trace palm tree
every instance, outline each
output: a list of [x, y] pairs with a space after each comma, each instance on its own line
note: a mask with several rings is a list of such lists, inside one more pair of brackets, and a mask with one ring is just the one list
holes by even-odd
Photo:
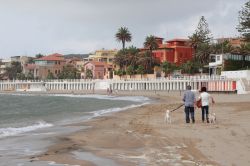
[[121, 27], [120, 29], [119, 27], [117, 34], [116, 32], [115, 37], [118, 42], [122, 42], [122, 47], [124, 50], [125, 46], [125, 42], [130, 42], [132, 40], [132, 36], [127, 27]]
[[132, 46], [128, 48], [126, 56], [127, 65], [135, 66], [137, 64], [138, 60], [139, 56], [138, 58], [138, 55], [140, 51], [140, 50], [133, 46]]
[[136, 71], [138, 75], [139, 73], [141, 76], [142, 79], [142, 76], [145, 72], [145, 70], [143, 66], [141, 65], [139, 65]]
[[151, 53], [153, 53], [151, 52], [159, 47], [156, 39], [154, 36], [150, 35], [151, 36], [147, 36], [144, 43], [144, 47], [150, 50]]
[[150, 58], [150, 60], [148, 60], [149, 64], [148, 66], [151, 68], [152, 68], [154, 63], [156, 63], [156, 60], [153, 55], [153, 50], [157, 49], [159, 46], [155, 37], [151, 35], [149, 36], [147, 36], [144, 43], [144, 47], [147, 49], [149, 49], [149, 53], [148, 50], [145, 54], [147, 58]]
[[126, 61], [126, 50], [124, 49], [119, 51], [118, 52], [115, 56], [114, 59], [114, 63], [119, 66], [120, 69], [123, 69], [127, 62]]
[[169, 62], [165, 61], [161, 64], [162, 70], [164, 73], [164, 77], [166, 77], [168, 72], [170, 71], [171, 65]]
[[138, 54], [140, 50], [133, 46], [132, 46], [128, 48], [126, 48], [124, 49], [119, 51], [115, 56], [114, 59], [114, 63], [118, 65], [120, 69], [126, 70], [126, 68], [130, 65], [135, 67], [137, 65], [138, 59]]
[[152, 71], [153, 65], [156, 64], [156, 60], [149, 51], [147, 51], [139, 54], [138, 65], [142, 65], [147, 73], [151, 73]]
[[126, 74], [130, 76], [131, 79], [131, 75], [135, 74], [134, 73], [134, 67], [130, 65], [130, 66], [127, 67]]

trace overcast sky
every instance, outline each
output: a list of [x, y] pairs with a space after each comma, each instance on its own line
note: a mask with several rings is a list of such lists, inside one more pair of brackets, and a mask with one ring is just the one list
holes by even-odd
[[239, 35], [235, 28], [238, 23], [238, 12], [242, 7], [246, 0], [0, 0], [0, 58], [6, 58], [12, 56], [24, 55], [33, 56], [38, 53], [47, 54], [58, 52], [63, 54], [76, 53], [87, 53], [104, 48], [106, 49], [121, 48], [121, 43], [117, 43], [114, 36], [120, 26], [127, 26], [133, 37], [132, 42], [128, 44], [141, 48], [147, 35], [154, 35], [165, 38], [167, 40], [174, 38], [186, 38], [193, 33], [198, 23], [200, 17], [204, 15], [207, 20], [210, 29], [214, 37], [233, 37]]

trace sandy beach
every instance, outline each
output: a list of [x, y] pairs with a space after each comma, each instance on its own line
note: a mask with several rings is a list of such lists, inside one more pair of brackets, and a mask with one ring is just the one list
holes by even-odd
[[36, 162], [37, 160], [52, 161], [62, 164], [89, 166], [99, 165], [106, 166], [115, 166], [119, 165], [124, 166], [145, 166], [149, 165], [158, 166], [191, 166], [196, 165], [205, 166], [246, 166], [250, 165], [250, 109], [250, 95], [222, 94], [213, 94], [216, 104], [210, 108], [210, 111], [215, 112], [217, 120], [216, 124], [201, 123], [201, 109], [196, 110], [196, 124], [185, 124], [183, 107], [171, 113], [172, 120], [172, 124], [164, 124], [165, 109], [172, 110], [180, 105], [182, 95], [178, 92], [174, 93], [160, 92], [129, 92], [125, 93], [119, 92], [119, 95], [137, 95], [147, 96], [153, 98], [156, 102], [146, 105], [116, 113], [107, 114], [93, 119], [89, 121], [71, 125], [82, 126], [88, 126], [89, 128], [71, 134], [58, 137], [56, 142], [45, 153], [35, 156], [30, 156], [30, 162]]

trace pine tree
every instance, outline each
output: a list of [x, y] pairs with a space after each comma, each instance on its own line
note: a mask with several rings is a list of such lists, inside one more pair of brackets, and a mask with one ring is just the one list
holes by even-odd
[[245, 40], [245, 41], [250, 42], [250, 0], [248, 2], [247, 1], [241, 11], [239, 11], [239, 24], [237, 28], [240, 33], [241, 33]]
[[189, 36], [189, 38], [194, 49], [195, 50], [194, 55], [195, 60], [199, 63], [200, 67], [201, 67], [209, 62], [209, 58], [210, 50], [212, 49], [209, 49], [211, 41], [212, 41], [212, 35], [210, 30], [209, 29], [208, 24], [204, 16], [202, 16], [198, 24], [197, 28], [192, 36]]
[[205, 43], [210, 43], [210, 42], [212, 38], [211, 31], [209, 29], [208, 24], [204, 16], [202, 16], [199, 22], [196, 30], [195, 33], [199, 35], [198, 36], [200, 40], [200, 42]]

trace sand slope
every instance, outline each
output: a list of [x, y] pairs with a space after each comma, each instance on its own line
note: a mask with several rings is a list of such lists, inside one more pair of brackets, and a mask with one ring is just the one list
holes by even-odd
[[96, 118], [88, 122], [75, 125], [80, 125], [91, 126], [91, 128], [66, 136], [59, 138], [57, 143], [49, 148], [47, 153], [36, 156], [41, 160], [52, 160], [58, 163], [82, 165], [86, 166], [97, 165], [121, 165], [128, 166], [141, 165], [170, 166], [174, 165], [187, 166], [199, 165], [244, 166], [250, 165], [250, 95], [221, 95], [214, 94], [216, 104], [211, 107], [211, 111], [215, 112], [217, 117], [217, 123], [213, 124], [201, 123], [201, 110], [196, 110], [196, 124], [185, 124], [183, 108], [176, 111], [171, 114], [173, 123], [169, 125], [164, 123], [165, 110], [174, 108], [181, 104], [181, 97], [179, 93], [159, 93], [155, 94], [145, 94], [159, 99], [157, 103], [146, 105], [133, 109]]

